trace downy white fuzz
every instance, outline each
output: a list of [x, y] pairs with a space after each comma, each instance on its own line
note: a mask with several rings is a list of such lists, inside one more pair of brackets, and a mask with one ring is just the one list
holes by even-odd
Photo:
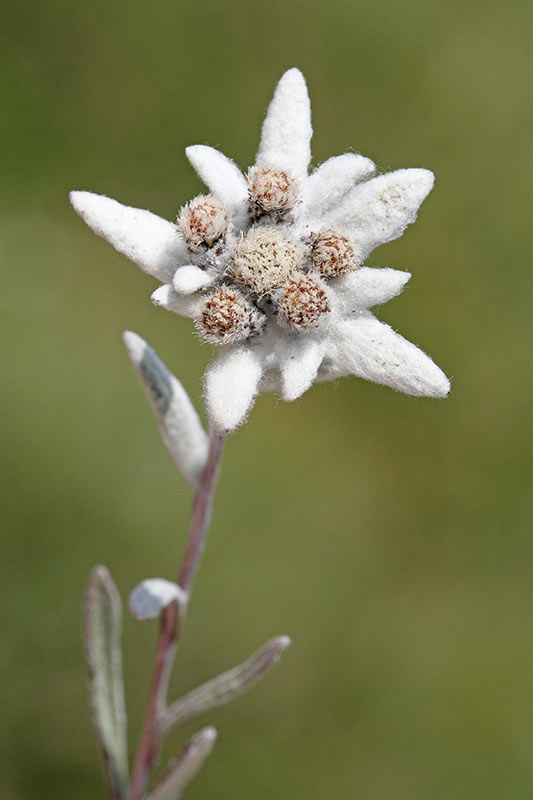
[[375, 247], [398, 237], [415, 220], [418, 208], [433, 186], [433, 174], [426, 169], [402, 169], [373, 178], [373, 162], [353, 152], [331, 158], [308, 175], [312, 131], [309, 100], [303, 75], [295, 68], [283, 74], [267, 112], [255, 163], [244, 176], [234, 162], [213, 148], [203, 145], [187, 147], [187, 157], [210, 191], [182, 207], [176, 226], [151, 214], [87, 192], [71, 192], [71, 204], [94, 231], [164, 284], [152, 294], [153, 303], [194, 320], [202, 339], [221, 348], [205, 374], [205, 397], [211, 425], [219, 432], [230, 432], [244, 421], [258, 392], [279, 390], [284, 400], [295, 400], [315, 382], [353, 374], [412, 395], [446, 397], [450, 387], [448, 379], [426, 354], [374, 317], [369, 309], [398, 295], [409, 278], [409, 273], [360, 266]]
[[254, 227], [240, 239], [235, 248], [231, 270], [234, 277], [238, 282], [250, 288], [254, 294], [261, 295], [282, 285], [292, 272], [301, 266], [301, 255], [298, 247], [290, 241], [274, 227]]

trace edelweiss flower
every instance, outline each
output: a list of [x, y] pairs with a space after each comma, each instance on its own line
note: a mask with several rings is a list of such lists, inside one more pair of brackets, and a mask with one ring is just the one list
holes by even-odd
[[173, 224], [144, 210], [124, 206], [109, 198], [86, 192], [72, 192], [71, 204], [90, 227], [139, 266], [164, 284], [152, 294], [153, 303], [194, 320], [200, 337], [220, 349], [205, 374], [205, 396], [211, 424], [220, 432], [231, 431], [243, 422], [259, 391], [280, 391], [284, 400], [295, 400], [315, 382], [352, 374], [412, 395], [443, 397], [449, 392], [449, 380], [427, 355], [379, 320], [368, 310], [398, 295], [411, 275], [405, 272], [361, 266], [375, 247], [400, 236], [433, 186], [433, 174], [426, 169], [403, 169], [371, 178], [376, 166], [369, 159], [351, 152], [331, 158], [309, 175], [311, 129], [310, 103], [301, 71], [292, 68], [282, 76], [266, 114], [255, 165], [244, 176], [233, 161], [211, 147], [200, 145], [186, 148], [187, 157], [211, 193], [189, 201]]

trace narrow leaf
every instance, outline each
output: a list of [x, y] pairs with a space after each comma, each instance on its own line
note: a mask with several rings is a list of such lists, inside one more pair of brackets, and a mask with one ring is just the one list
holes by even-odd
[[188, 783], [194, 778], [213, 749], [217, 734], [216, 730], [212, 727], [206, 727], [194, 735], [184, 749], [169, 765], [160, 781], [146, 798], [146, 800], [177, 800]]
[[111, 795], [114, 800], [126, 800], [129, 782], [127, 742], [127, 724], [122, 673], [121, 624], [122, 617], [120, 596], [108, 570], [103, 566], [97, 566], [91, 573], [85, 596], [84, 619], [84, 639], [89, 675], [89, 688], [92, 717], [104, 762]]
[[288, 636], [280, 636], [268, 641], [248, 659], [236, 667], [218, 676], [193, 690], [178, 700], [168, 708], [162, 721], [162, 728], [166, 732], [187, 719], [216, 707], [226, 704], [241, 695], [258, 682], [272, 667], [279, 659], [283, 651], [290, 645], [291, 641]]
[[176, 464], [184, 476], [195, 489], [206, 463], [208, 450], [208, 437], [192, 404], [183, 386], [171, 373], [157, 355], [140, 336], [127, 330], [124, 334], [124, 339], [130, 358], [155, 414], [163, 440]]

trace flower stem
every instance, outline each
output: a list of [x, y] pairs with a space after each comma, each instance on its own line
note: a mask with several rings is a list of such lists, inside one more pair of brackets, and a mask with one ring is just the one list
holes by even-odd
[[[160, 619], [160, 631], [151, 686], [141, 736], [134, 767], [129, 800], [142, 800], [149, 782], [150, 775], [156, 763], [164, 732], [161, 724], [165, 713], [168, 683], [186, 607], [173, 602], [163, 610]], [[178, 577], [178, 585], [190, 596], [192, 585], [205, 545], [224, 442], [224, 437], [211, 431], [208, 459], [194, 498], [188, 538], [184, 555]]]
[[189, 535], [184, 556], [178, 578], [178, 584], [186, 593], [190, 594], [192, 584], [205, 544], [206, 536], [210, 521], [214, 494], [224, 442], [224, 437], [215, 433], [211, 433], [209, 450], [207, 463], [194, 499]]

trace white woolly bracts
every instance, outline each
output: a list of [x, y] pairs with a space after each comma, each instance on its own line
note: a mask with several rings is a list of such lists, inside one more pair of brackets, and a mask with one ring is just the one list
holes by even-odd
[[410, 275], [396, 270], [361, 266], [374, 247], [396, 238], [415, 220], [418, 208], [433, 186], [433, 174], [426, 169], [402, 169], [373, 178], [374, 163], [352, 152], [329, 159], [309, 175], [311, 129], [310, 104], [302, 72], [292, 68], [281, 77], [266, 115], [255, 163], [244, 176], [235, 163], [213, 148], [203, 145], [188, 147], [185, 153], [210, 192], [183, 205], [175, 225], [146, 211], [124, 206], [108, 198], [85, 192], [71, 192], [71, 204], [88, 225], [163, 285], [152, 294], [153, 303], [194, 320], [200, 338], [220, 349], [205, 374], [205, 398], [211, 425], [221, 433], [232, 430], [244, 421], [258, 392], [278, 389], [285, 400], [295, 400], [315, 382], [353, 374], [414, 396], [445, 397], [450, 387], [448, 379], [426, 354], [374, 317], [369, 309], [399, 294]]

